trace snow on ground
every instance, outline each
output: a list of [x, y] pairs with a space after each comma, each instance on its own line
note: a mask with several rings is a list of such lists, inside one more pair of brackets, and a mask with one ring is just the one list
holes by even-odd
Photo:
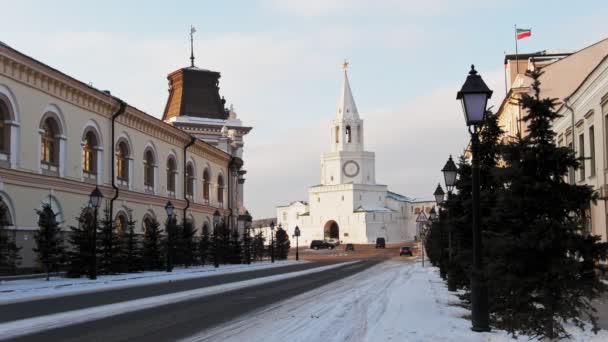
[[361, 261], [351, 261], [294, 272], [285, 273], [271, 276], [230, 283], [151, 297], [71, 311], [26, 319], [0, 324], [0, 340], [8, 339], [61, 327], [97, 320], [120, 314], [143, 310], [154, 307], [186, 301], [226, 292], [283, 280], [319, 272], [330, 271], [335, 268], [346, 266]]
[[[457, 297], [448, 292], [436, 269], [430, 267], [422, 268], [420, 264], [387, 261], [368, 270], [290, 299], [270, 306], [221, 326], [200, 333], [185, 340], [190, 342], [197, 341], [291, 341], [438, 341], [507, 341], [511, 339], [505, 331], [495, 331], [488, 333], [475, 333], [470, 330], [470, 321], [460, 317], [469, 313], [466, 309], [451, 304], [458, 303]], [[574, 341], [608, 341], [608, 331], [602, 330], [597, 336], [589, 331], [583, 332], [574, 328], [568, 330], [575, 335]], [[524, 341], [528, 341], [528, 337], [519, 337]]]
[[211, 266], [198, 266], [186, 268], [174, 268], [172, 272], [159, 271], [113, 275], [99, 275], [95, 281], [87, 278], [78, 278], [74, 279], [58, 277], [51, 277], [48, 282], [43, 278], [0, 282], [0, 305], [44, 298], [55, 297], [136, 286], [196, 278], [265, 269], [308, 262], [304, 261], [284, 260], [273, 263], [267, 262], [257, 262], [250, 265], [221, 265], [218, 269]]

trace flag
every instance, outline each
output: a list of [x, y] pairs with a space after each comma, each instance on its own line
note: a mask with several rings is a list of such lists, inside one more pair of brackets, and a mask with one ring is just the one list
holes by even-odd
[[523, 39], [529, 37], [531, 37], [531, 29], [523, 29], [517, 28], [516, 31], [517, 36], [517, 40]]

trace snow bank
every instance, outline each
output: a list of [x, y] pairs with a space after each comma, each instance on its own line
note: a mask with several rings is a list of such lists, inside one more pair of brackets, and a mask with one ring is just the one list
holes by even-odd
[[[462, 317], [470, 312], [466, 309], [452, 305], [458, 302], [457, 297], [448, 291], [434, 267], [423, 268], [418, 264], [389, 261], [363, 272], [260, 310], [224, 325], [200, 333], [184, 341], [286, 341], [294, 342], [301, 341], [477, 341], [510, 341], [508, 334], [502, 330], [488, 333], [475, 333], [470, 330], [470, 322]], [[608, 331], [602, 331], [597, 336], [588, 331], [584, 332], [570, 327], [575, 341], [608, 341]], [[528, 341], [527, 337], [523, 336], [519, 340]]]
[[115, 315], [148, 309], [154, 307], [186, 301], [226, 292], [283, 280], [314, 273], [321, 272], [356, 263], [361, 261], [348, 262], [313, 268], [306, 270], [253, 279], [174, 293], [128, 301], [95, 307], [26, 319], [0, 324], [0, 339], [9, 339], [56, 328], [102, 319]]
[[299, 263], [306, 263], [307, 261], [286, 260], [273, 262], [259, 262], [249, 265], [221, 265], [218, 269], [211, 266], [198, 266], [186, 268], [174, 268], [173, 272], [158, 271], [115, 275], [100, 275], [95, 281], [87, 278], [79, 278], [75, 279], [56, 277], [51, 277], [49, 281], [42, 279], [32, 279], [0, 282], [0, 305], [46, 298], [94, 292], [98, 291], [122, 288], [196, 278], [250, 271], [293, 265]]

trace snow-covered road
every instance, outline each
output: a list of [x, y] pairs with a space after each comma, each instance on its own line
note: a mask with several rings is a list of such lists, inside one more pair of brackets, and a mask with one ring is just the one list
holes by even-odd
[[[226, 324], [191, 337], [185, 341], [291, 341], [464, 341], [506, 341], [510, 339], [505, 332], [475, 333], [470, 330], [470, 322], [460, 317], [467, 314], [468, 310], [449, 304], [457, 302], [457, 298], [448, 292], [435, 269], [430, 267], [423, 268], [418, 264], [395, 261], [387, 261], [365, 271], [271, 306]], [[608, 331], [601, 331], [598, 336], [588, 332], [582, 333], [572, 329], [577, 341], [608, 341]]]

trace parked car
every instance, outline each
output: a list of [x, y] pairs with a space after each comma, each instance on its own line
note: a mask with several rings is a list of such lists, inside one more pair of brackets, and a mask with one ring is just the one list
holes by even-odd
[[406, 255], [409, 256], [413, 256], [413, 254], [411, 248], [412, 247], [404, 246], [400, 248], [400, 256]]
[[316, 250], [321, 249], [334, 249], [335, 247], [334, 245], [326, 241], [320, 240], [314, 240], [311, 242], [310, 249], [312, 249]]
[[347, 243], [346, 246], [345, 251], [353, 251], [353, 253], [355, 249], [354, 248], [354, 244], [350, 243]]
[[339, 239], [333, 238], [328, 238], [330, 239], [325, 239], [325, 241], [332, 244], [336, 247], [337, 247], [340, 243]]
[[376, 244], [375, 248], [385, 248], [386, 242], [385, 244], [385, 239], [380, 237], [376, 239]]

